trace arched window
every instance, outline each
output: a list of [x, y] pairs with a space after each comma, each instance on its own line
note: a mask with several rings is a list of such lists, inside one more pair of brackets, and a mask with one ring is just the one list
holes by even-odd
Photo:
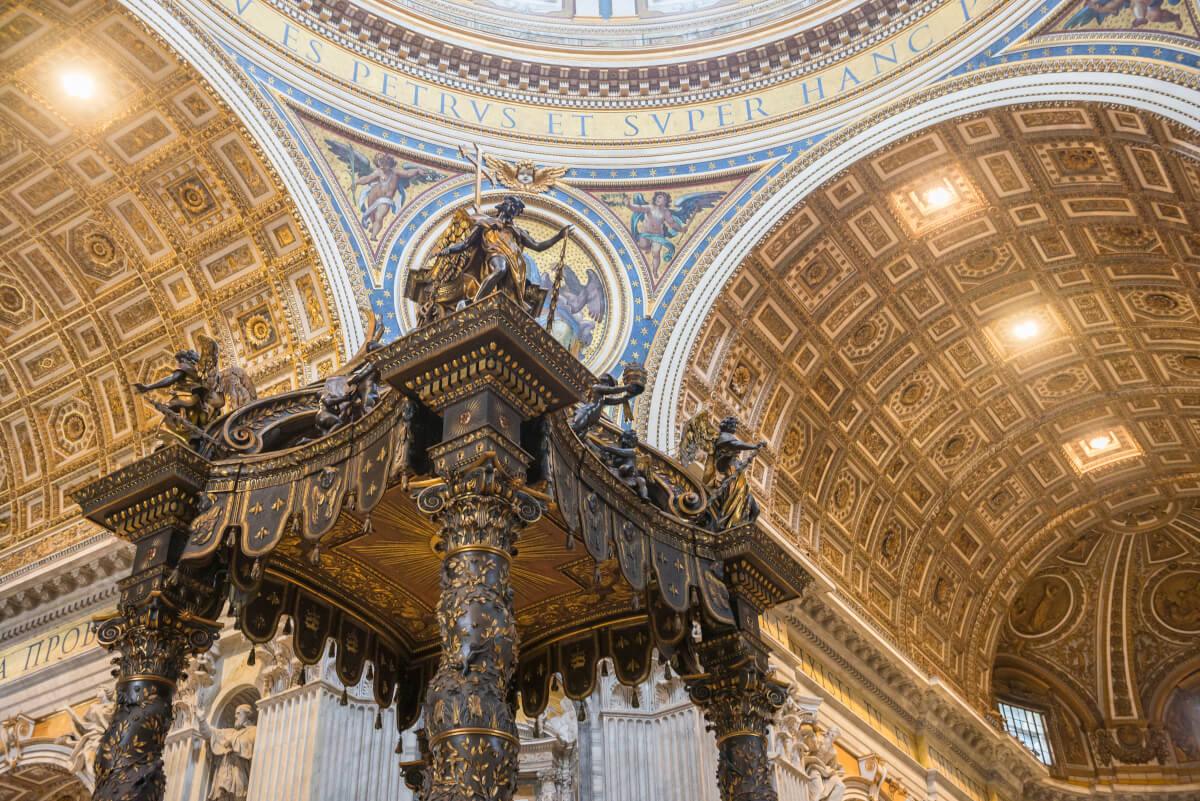
[[1001, 701], [998, 707], [1009, 731], [1034, 754], [1037, 759], [1048, 766], [1054, 763], [1046, 725], [1046, 716], [1042, 711]]

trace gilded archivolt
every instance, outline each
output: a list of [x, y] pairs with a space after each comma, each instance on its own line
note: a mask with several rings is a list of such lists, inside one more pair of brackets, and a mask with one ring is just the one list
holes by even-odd
[[[171, 352], [193, 345], [197, 332], [208, 332], [220, 342], [227, 358], [245, 363], [264, 394], [293, 387], [330, 368], [339, 359], [340, 325], [310, 240], [280, 182], [249, 135], [201, 79], [137, 21], [103, 2], [53, 10], [34, 5], [11, 7], [2, 18], [0, 122], [0, 430], [0, 550], [26, 543], [67, 519], [73, 511], [65, 494], [88, 478], [144, 454], [157, 417], [131, 398], [129, 385], [159, 372]], [[91, 101], [65, 97], [59, 83], [62, 71], [86, 66], [94, 75], [98, 92]]]
[[[1067, 541], [1075, 527], [1163, 497], [1189, 494], [1186, 477], [1196, 472], [1195, 371], [1197, 288], [1189, 263], [1200, 263], [1200, 244], [1188, 223], [1200, 209], [1200, 141], [1179, 125], [1117, 107], [1063, 105], [1018, 107], [963, 117], [925, 130], [860, 161], [821, 187], [776, 226], [727, 284], [697, 342], [678, 408], [679, 420], [712, 401], [739, 415], [772, 446], [755, 464], [754, 480], [771, 498], [769, 516], [813, 553], [837, 587], [922, 664], [953, 682], [978, 704], [987, 703], [991, 634], [1019, 588], [1036, 569], [1034, 542]], [[1135, 448], [1108, 464], [1079, 445], [1097, 431]], [[1035, 318], [1040, 334], [1027, 343], [1011, 335], [1014, 324]], [[946, 190], [941, 204], [927, 201], [932, 187]]]

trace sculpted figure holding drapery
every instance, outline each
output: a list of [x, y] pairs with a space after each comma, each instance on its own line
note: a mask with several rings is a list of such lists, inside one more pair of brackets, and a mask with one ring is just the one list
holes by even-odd
[[247, 801], [250, 766], [253, 758], [257, 727], [250, 721], [254, 710], [247, 704], [241, 704], [235, 711], [235, 727], [214, 729], [202, 719], [199, 726], [202, 735], [207, 738], [216, 761], [207, 801]]

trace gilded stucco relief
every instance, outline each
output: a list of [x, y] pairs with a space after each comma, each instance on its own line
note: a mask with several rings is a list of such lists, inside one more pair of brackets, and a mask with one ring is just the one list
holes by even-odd
[[[86, 480], [143, 454], [150, 448], [157, 415], [132, 397], [129, 386], [170, 368], [170, 353], [193, 344], [202, 331], [218, 339], [227, 357], [246, 364], [264, 394], [305, 383], [338, 360], [340, 328], [312, 246], [277, 178], [241, 125], [198, 76], [132, 18], [101, 2], [11, 6], [0, 22], [0, 274], [0, 575], [90, 534], [92, 528], [68, 523], [78, 513], [66, 493]], [[69, 98], [61, 86], [63, 73], [87, 69], [96, 89], [90, 98]]]

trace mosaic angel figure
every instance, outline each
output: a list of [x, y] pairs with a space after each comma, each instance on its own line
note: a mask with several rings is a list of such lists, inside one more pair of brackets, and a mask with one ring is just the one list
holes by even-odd
[[[568, 267], [563, 272], [563, 282], [560, 288], [556, 313], [556, 320], [551, 322], [551, 333], [561, 342], [575, 353], [592, 343], [594, 330], [598, 322], [604, 319], [607, 309], [607, 296], [603, 279], [597, 270], [588, 269], [583, 281]], [[553, 277], [548, 273], [538, 272], [537, 282], [548, 294], [553, 288]], [[531, 270], [536, 269], [536, 265], [531, 265]]]
[[441, 177], [436, 171], [409, 163], [399, 167], [396, 158], [387, 152], [378, 152], [370, 159], [351, 145], [332, 139], [325, 139], [326, 143], [332, 153], [349, 168], [351, 179], [350, 190], [361, 214], [361, 222], [372, 240], [378, 240], [388, 215], [398, 215], [406, 200], [406, 190], [419, 183], [435, 181]]
[[648, 203], [641, 193], [634, 195], [631, 201], [627, 194], [622, 197], [625, 205], [632, 213], [630, 228], [638, 246], [646, 255], [651, 268], [655, 271], [663, 263], [669, 263], [675, 256], [676, 246], [671, 240], [686, 231], [688, 225], [698, 212], [715, 207], [725, 195], [722, 191], [703, 191], [686, 194], [675, 204], [670, 193], [656, 190]]
[[1103, 23], [1110, 16], [1121, 13], [1127, 8], [1132, 8], [1133, 16], [1131, 26], [1135, 28], [1150, 24], [1173, 24], [1177, 29], [1182, 27], [1182, 20], [1179, 14], [1166, 10], [1164, 3], [1177, 6], [1180, 0], [1109, 0], [1105, 3], [1094, 0], [1085, 0], [1079, 10], [1067, 20], [1063, 27], [1069, 29]]

